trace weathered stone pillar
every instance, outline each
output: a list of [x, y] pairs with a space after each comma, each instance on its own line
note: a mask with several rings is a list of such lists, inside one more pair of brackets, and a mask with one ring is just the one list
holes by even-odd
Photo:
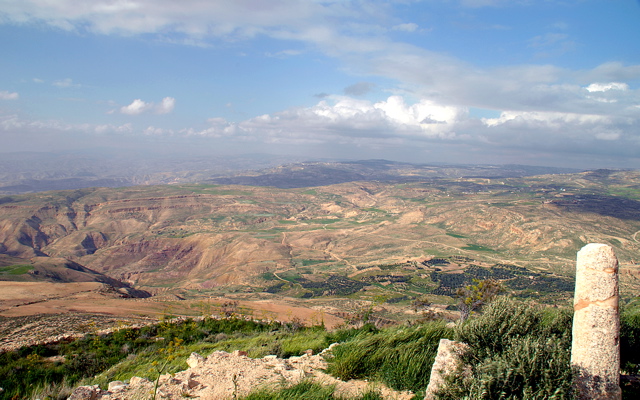
[[444, 339], [440, 339], [439, 345], [432, 369], [428, 386], [425, 395], [425, 400], [434, 400], [436, 391], [444, 384], [446, 375], [457, 372], [461, 369], [461, 358], [470, 347], [465, 343]]
[[576, 373], [574, 388], [579, 399], [621, 400], [621, 390], [619, 384], [620, 375], [619, 320], [618, 269], [618, 261], [611, 246], [591, 243], [585, 246], [578, 252], [577, 259], [571, 363]]

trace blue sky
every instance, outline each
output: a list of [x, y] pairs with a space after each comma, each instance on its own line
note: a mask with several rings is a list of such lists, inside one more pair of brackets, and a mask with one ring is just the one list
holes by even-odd
[[0, 0], [0, 152], [78, 150], [94, 148], [155, 150], [177, 154], [212, 154], [273, 153], [312, 158], [385, 159], [415, 162], [484, 163], [515, 163], [554, 166], [640, 168], [640, 2], [629, 0], [502, 0], [346, 1], [246, 0], [224, 1], [182, 0]]

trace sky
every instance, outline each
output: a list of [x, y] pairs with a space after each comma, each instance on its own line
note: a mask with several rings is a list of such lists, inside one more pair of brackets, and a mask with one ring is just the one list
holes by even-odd
[[115, 151], [140, 149], [170, 155], [228, 155], [258, 153], [340, 159], [383, 159], [421, 163], [521, 164], [586, 168], [640, 168], [640, 0], [416, 0], [376, 1], [318, 0], [0, 0], [0, 152], [108, 149]]

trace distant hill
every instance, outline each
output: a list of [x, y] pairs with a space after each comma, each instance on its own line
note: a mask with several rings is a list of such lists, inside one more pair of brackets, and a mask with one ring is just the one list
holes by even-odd
[[255, 154], [240, 156], [200, 156], [178, 157], [127, 151], [118, 152], [97, 150], [86, 152], [39, 153], [34, 152], [2, 153], [0, 157], [0, 194], [11, 194], [28, 193], [52, 190], [67, 190], [91, 187], [123, 187], [127, 186], [188, 183], [201, 181], [238, 172], [264, 168], [301, 160], [296, 158]]
[[356, 181], [407, 182], [442, 177], [479, 177], [488, 178], [529, 176], [543, 174], [580, 172], [572, 169], [508, 165], [501, 166], [479, 165], [421, 165], [380, 160], [350, 161], [307, 161], [297, 158], [257, 154], [238, 156], [200, 156], [178, 157], [130, 152], [112, 152], [96, 151], [80, 153], [3, 153], [0, 159], [0, 194], [12, 194], [29, 193], [53, 190], [68, 190], [92, 187], [121, 187], [143, 185], [194, 183], [212, 183], [269, 186], [282, 188], [310, 187]]
[[402, 163], [384, 160], [365, 160], [363, 161], [335, 162], [314, 162], [296, 163], [255, 171], [249, 174], [240, 173], [233, 176], [215, 178], [205, 181], [222, 184], [261, 186], [270, 186], [280, 188], [296, 188], [322, 186], [357, 181], [400, 182], [413, 182], [443, 178], [507, 178], [531, 176], [535, 175], [580, 172], [574, 169], [517, 165], [435, 165]]

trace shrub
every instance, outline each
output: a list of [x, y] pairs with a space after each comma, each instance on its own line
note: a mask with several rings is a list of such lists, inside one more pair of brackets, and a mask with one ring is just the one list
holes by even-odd
[[622, 370], [629, 374], [640, 375], [640, 309], [633, 309], [623, 308], [621, 314], [620, 348], [621, 356], [621, 364]]
[[447, 379], [447, 385], [438, 394], [438, 399], [572, 399], [571, 389], [572, 377], [570, 362], [571, 336], [571, 314], [570, 310], [552, 309], [545, 309], [540, 306], [523, 304], [504, 297], [498, 299], [485, 310], [484, 314], [467, 322], [459, 327], [456, 332], [456, 339], [469, 344], [470, 348], [462, 362], [470, 367], [465, 373], [451, 374]]

